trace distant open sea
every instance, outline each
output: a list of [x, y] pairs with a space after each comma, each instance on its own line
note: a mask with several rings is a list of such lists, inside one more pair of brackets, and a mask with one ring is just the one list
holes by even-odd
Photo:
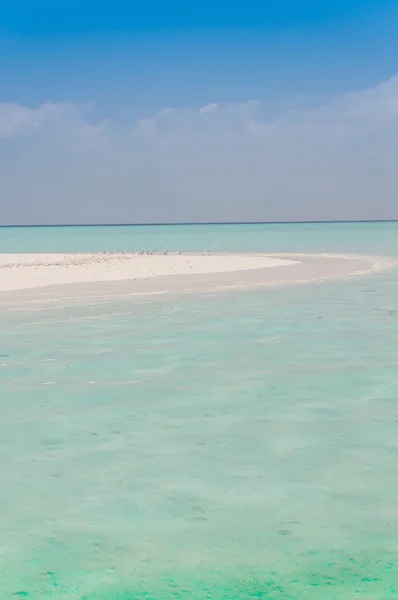
[[[189, 295], [181, 294], [126, 300], [9, 310], [0, 307], [0, 599], [121, 600], [293, 600], [387, 600], [398, 597], [398, 269], [363, 276], [305, 285]], [[398, 223], [337, 223], [327, 224], [0, 228], [0, 252], [67, 252], [139, 250], [350, 253], [398, 257]]]

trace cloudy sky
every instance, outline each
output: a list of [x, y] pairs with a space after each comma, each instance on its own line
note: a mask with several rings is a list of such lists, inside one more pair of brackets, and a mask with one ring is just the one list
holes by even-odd
[[208, 0], [188, 10], [186, 2], [149, 2], [138, 8], [135, 2], [16, 0], [0, 9], [0, 224], [96, 223], [398, 219], [398, 46], [398, 10], [395, 2], [364, 0], [336, 0], [331, 7], [309, 0], [228, 3]]

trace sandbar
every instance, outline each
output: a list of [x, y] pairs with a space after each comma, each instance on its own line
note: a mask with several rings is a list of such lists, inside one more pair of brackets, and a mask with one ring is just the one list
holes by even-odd
[[106, 252], [94, 254], [0, 254], [0, 291], [10, 291], [54, 285], [109, 281], [147, 279], [153, 277], [218, 273], [286, 266], [294, 263], [295, 261], [260, 255], [222, 255], [202, 254], [198, 255], [157, 253], [119, 253]]
[[103, 252], [79, 254], [0, 254], [0, 301], [35, 301], [61, 298], [108, 297], [175, 292], [212, 290], [267, 285], [276, 285], [296, 283], [362, 274], [390, 266], [389, 260], [363, 256], [316, 254], [209, 253], [198, 254], [159, 252], [141, 252], [129, 253]]

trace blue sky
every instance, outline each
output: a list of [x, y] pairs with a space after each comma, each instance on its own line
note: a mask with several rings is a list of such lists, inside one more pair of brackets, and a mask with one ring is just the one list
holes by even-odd
[[398, 52], [396, 29], [398, 10], [396, 2], [369, 0], [337, 0], [330, 2], [303, 0], [242, 1], [238, 2], [216, 1], [187, 2], [182, 0], [141, 2], [78, 0], [13, 0], [0, 6], [0, 21], [3, 34], [0, 67], [2, 94], [12, 101], [25, 102], [61, 101], [67, 99], [82, 101], [94, 100], [103, 111], [136, 109], [142, 111], [169, 104], [181, 106], [215, 101], [230, 102], [266, 96], [270, 103], [289, 103], [291, 97], [308, 95], [315, 101], [350, 88], [368, 87], [395, 74]]
[[201, 0], [201, 2], [187, 2], [183, 0], [171, 0], [167, 2], [156, 0], [141, 2], [116, 0], [112, 2], [101, 0], [33, 0], [13, 0], [2, 8], [1, 15], [4, 29], [9, 33], [27, 35], [34, 37], [46, 35], [102, 33], [113, 31], [134, 33], [167, 31], [180, 29], [217, 28], [252, 28], [263, 27], [269, 29], [274, 27], [293, 28], [314, 24], [320, 25], [352, 19], [380, 11], [382, 3], [375, 0], [334, 0], [334, 2], [324, 2], [313, 0], [265, 0], [227, 1]]
[[[398, 5], [390, 0], [337, 0], [330, 2], [304, 0], [227, 2], [205, 0], [201, 2], [137, 2], [77, 0], [14, 0], [0, 6], [0, 104], [0, 137], [3, 123], [3, 138], [0, 142], [0, 156], [3, 160], [2, 186], [19, 205], [24, 203], [25, 189], [9, 180], [10, 163], [17, 174], [23, 169], [35, 198], [45, 198], [45, 175], [35, 163], [37, 156], [51, 151], [51, 160], [58, 156], [59, 187], [69, 172], [70, 196], [76, 196], [76, 189], [87, 189], [87, 211], [75, 218], [95, 220], [97, 188], [89, 178], [95, 173], [93, 150], [87, 156], [87, 181], [83, 184], [69, 153], [66, 158], [65, 134], [60, 135], [62, 118], [67, 121], [68, 131], [85, 131], [106, 132], [109, 176], [118, 188], [121, 180], [125, 181], [124, 198], [130, 185], [126, 172], [120, 173], [125, 157], [134, 155], [135, 167], [146, 158], [148, 171], [165, 170], [172, 157], [166, 153], [159, 167], [158, 145], [148, 159], [148, 139], [143, 146], [127, 147], [128, 131], [137, 131], [141, 119], [153, 119], [164, 109], [171, 108], [181, 115], [156, 128], [170, 128], [189, 143], [188, 134], [195, 127], [203, 127], [191, 116], [213, 102], [227, 108], [217, 110], [223, 129], [218, 134], [226, 141], [238, 127], [230, 116], [252, 101], [260, 101], [261, 111], [256, 113], [257, 122], [263, 123], [285, 118], [294, 110], [307, 120], [306, 111], [320, 111], [324, 105], [337, 107], [347, 92], [376, 89], [398, 73]], [[127, 199], [115, 218], [101, 205], [97, 218], [115, 220], [152, 219], [151, 214], [136, 210], [137, 194], [153, 204], [153, 220], [159, 220], [159, 192], [141, 176], [141, 182], [130, 211]], [[256, 182], [256, 199], [264, 187], [264, 206], [257, 198], [252, 208], [250, 218], [266, 219], [274, 214], [268, 205], [272, 194], [261, 177], [261, 160], [252, 147], [242, 159], [243, 171], [254, 170], [250, 179]], [[191, 218], [198, 210], [179, 210], [173, 199], [187, 193], [188, 183], [177, 189], [169, 170], [169, 183], [161, 188], [174, 218]], [[307, 219], [313, 207], [314, 218], [329, 217], [329, 207], [310, 204], [304, 210]], [[191, 181], [194, 188], [197, 171], [212, 171], [215, 163], [199, 168], [201, 157], [195, 155]], [[218, 213], [228, 219], [228, 186], [224, 186]], [[286, 217], [289, 221], [297, 212], [293, 196], [286, 200]], [[36, 213], [43, 221], [50, 197]], [[116, 148], [127, 148], [122, 160], [115, 158]], [[236, 155], [230, 163], [231, 170], [236, 171], [240, 158]], [[235, 205], [230, 218], [244, 217]], [[307, 197], [305, 182], [300, 182], [302, 199]], [[172, 169], [179, 171], [180, 164], [174, 154]], [[391, 84], [387, 89], [391, 103], [395, 96]], [[56, 195], [58, 185], [56, 180], [51, 185], [51, 194]], [[324, 147], [330, 152], [330, 131]], [[58, 218], [72, 218], [61, 209]], [[395, 216], [394, 207], [383, 212]], [[18, 216], [10, 210], [10, 221]], [[362, 124], [364, 134], [370, 124]]]

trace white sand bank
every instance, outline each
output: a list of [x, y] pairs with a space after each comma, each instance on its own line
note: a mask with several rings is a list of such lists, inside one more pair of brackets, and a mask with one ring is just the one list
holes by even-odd
[[229, 254], [223, 255], [209, 254], [203, 255], [144, 253], [101, 253], [92, 254], [0, 254], [0, 291], [14, 291], [55, 285], [145, 279], [156, 277], [209, 274], [254, 270], [293, 265], [298, 261], [277, 258], [261, 255], [239, 255]]
[[118, 299], [178, 293], [202, 293], [253, 288], [265, 286], [289, 286], [355, 276], [361, 276], [396, 266], [396, 261], [387, 258], [334, 254], [279, 254], [275, 255], [249, 254], [208, 254], [204, 255], [145, 253], [126, 254], [102, 253], [98, 254], [35, 255], [31, 254], [0, 255], [0, 309], [13, 310], [23, 310], [27, 306], [61, 305], [65, 302], [91, 303], [106, 302]]

